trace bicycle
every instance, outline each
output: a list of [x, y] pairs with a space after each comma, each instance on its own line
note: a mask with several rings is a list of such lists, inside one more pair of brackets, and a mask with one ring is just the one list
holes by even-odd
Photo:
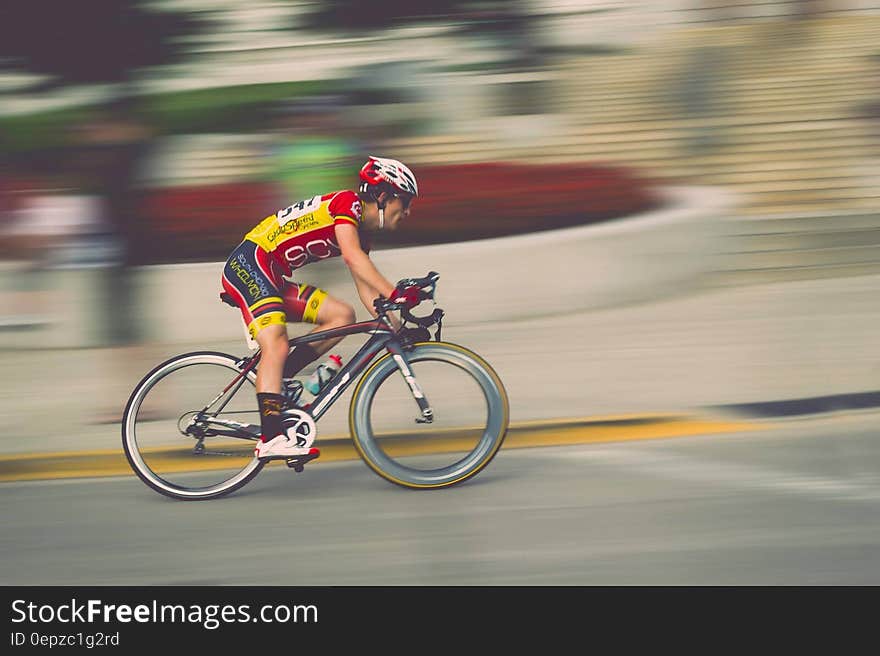
[[[395, 485], [417, 489], [446, 488], [472, 478], [489, 464], [502, 445], [510, 421], [507, 393], [498, 375], [486, 361], [468, 348], [440, 340], [444, 310], [437, 308], [428, 316], [416, 316], [407, 308], [380, 296], [374, 302], [377, 318], [289, 339], [290, 347], [331, 337], [365, 334], [370, 337], [308, 405], [301, 403], [301, 382], [284, 380], [288, 406], [283, 413], [283, 425], [298, 438], [317, 434], [316, 423], [352, 384], [357, 383], [349, 405], [348, 428], [358, 455], [377, 474]], [[247, 415], [257, 414], [254, 385], [261, 352], [258, 348], [246, 358], [214, 351], [198, 351], [177, 355], [154, 368], [135, 387], [127, 403], [122, 419], [122, 440], [126, 458], [138, 477], [153, 490], [174, 499], [193, 500], [215, 499], [237, 490], [255, 478], [269, 461], [254, 458], [254, 443], [260, 439], [260, 426], [247, 420]], [[434, 300], [439, 274], [430, 271], [426, 277], [401, 280], [399, 286], [416, 285], [420, 288], [419, 301]], [[283, 459], [289, 467], [300, 473], [312, 456]], [[396, 331], [388, 315], [399, 310], [403, 321]], [[173, 404], [178, 408], [169, 415], [167, 406]]]

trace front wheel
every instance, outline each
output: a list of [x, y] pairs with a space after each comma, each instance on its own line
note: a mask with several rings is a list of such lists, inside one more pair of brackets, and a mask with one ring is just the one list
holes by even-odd
[[471, 478], [485, 468], [501, 447], [508, 428], [509, 408], [506, 392], [498, 375], [480, 356], [458, 345], [441, 342], [423, 342], [416, 345], [405, 354], [410, 370], [433, 411], [434, 422], [420, 424], [421, 414], [412, 390], [394, 356], [388, 354], [377, 360], [365, 373], [357, 385], [351, 401], [349, 423], [354, 443], [361, 457], [373, 471], [390, 482], [409, 488], [429, 489], [447, 487]]

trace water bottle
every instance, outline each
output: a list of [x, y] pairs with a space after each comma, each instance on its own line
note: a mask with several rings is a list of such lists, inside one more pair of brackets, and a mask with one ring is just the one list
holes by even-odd
[[312, 375], [306, 381], [304, 387], [313, 395], [317, 395], [320, 391], [329, 381], [342, 367], [342, 358], [338, 355], [330, 355], [327, 360], [320, 364]]

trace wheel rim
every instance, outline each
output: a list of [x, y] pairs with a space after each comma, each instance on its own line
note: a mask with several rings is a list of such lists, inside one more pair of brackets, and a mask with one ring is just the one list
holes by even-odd
[[[123, 434], [126, 453], [133, 468], [148, 485], [165, 494], [179, 498], [201, 498], [218, 495], [240, 487], [258, 472], [262, 465], [253, 455], [253, 442], [233, 438], [205, 437], [203, 444], [206, 450], [199, 454], [194, 451], [198, 439], [181, 435], [178, 429], [182, 417], [199, 410], [234, 379], [236, 359], [219, 354], [193, 354], [179, 357], [162, 365], [149, 374], [137, 387], [128, 404], [123, 421]], [[255, 375], [251, 372], [237, 389], [221, 417], [234, 419], [256, 408], [253, 396]], [[200, 385], [192, 382], [211, 378], [213, 387]], [[244, 403], [248, 403], [248, 410], [238, 411]], [[197, 372], [195, 377], [182, 375]], [[158, 412], [153, 404], [161, 404]]]
[[[453, 427], [441, 421], [429, 426], [404, 429], [399, 436], [389, 433], [376, 419], [377, 403], [384, 387], [394, 380], [398, 370], [392, 358], [381, 358], [364, 376], [353, 399], [351, 416], [352, 430], [356, 445], [366, 463], [381, 476], [393, 482], [409, 487], [444, 487], [469, 478], [486, 466], [500, 447], [507, 429], [508, 415], [507, 399], [500, 381], [488, 365], [473, 353], [454, 345], [432, 343], [418, 346], [407, 354], [415, 376], [438, 415], [438, 420], [451, 414], [465, 425], [470, 418], [472, 424]], [[455, 407], [443, 407], [436, 382], [424, 376], [425, 363], [436, 363], [446, 374], [455, 370], [459, 374], [455, 384], [464, 379], [470, 380], [470, 387], [461, 385]], [[478, 395], [484, 411], [483, 420], [474, 424], [470, 412], [459, 413], [459, 403]], [[410, 426], [414, 426], [415, 404], [407, 387], [395, 396], [393, 403], [408, 404]], [[413, 451], [425, 450], [419, 463]]]

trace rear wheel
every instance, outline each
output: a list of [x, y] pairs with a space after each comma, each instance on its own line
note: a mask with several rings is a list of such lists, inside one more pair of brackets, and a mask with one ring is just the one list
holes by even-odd
[[126, 406], [122, 423], [122, 442], [128, 461], [141, 480], [157, 492], [176, 499], [199, 500], [216, 498], [237, 490], [256, 476], [265, 464], [254, 457], [254, 445], [259, 436], [259, 421], [255, 398], [255, 372], [251, 371], [237, 379], [242, 374], [238, 359], [230, 355], [213, 352], [195, 352], [177, 356], [161, 364], [144, 377], [135, 388]]

